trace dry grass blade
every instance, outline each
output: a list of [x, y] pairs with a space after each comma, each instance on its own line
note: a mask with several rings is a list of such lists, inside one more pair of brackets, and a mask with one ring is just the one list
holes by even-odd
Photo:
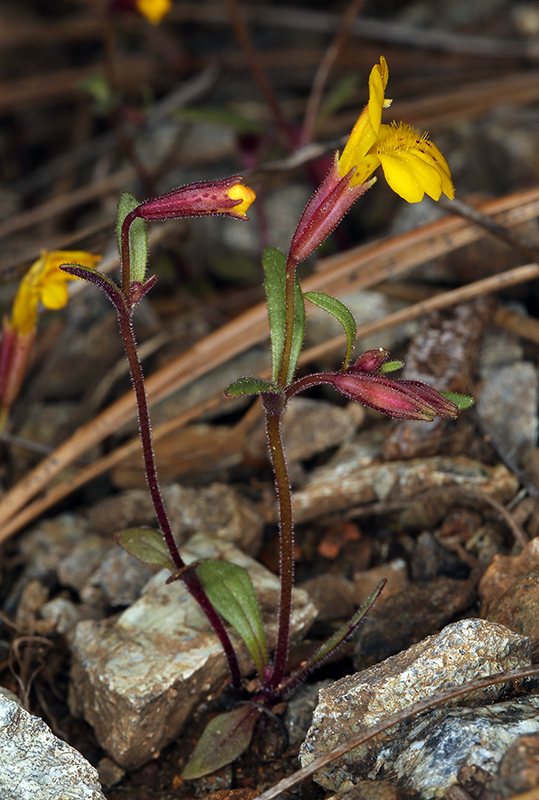
[[[372, 286], [388, 278], [402, 273], [409, 268], [485, 236], [483, 229], [458, 218], [449, 217], [409, 233], [378, 243], [362, 247], [320, 262], [320, 270], [304, 282], [304, 290], [316, 290], [338, 295], [346, 291]], [[147, 387], [150, 403], [155, 403], [266, 338], [268, 334], [265, 303], [260, 303], [193, 346], [174, 361], [148, 378]], [[83, 454], [86, 450], [118, 429], [121, 425], [135, 417], [136, 410], [133, 395], [127, 393], [97, 416], [93, 421], [83, 426], [7, 493], [0, 504], [0, 541], [6, 539], [15, 529], [6, 524], [62, 470]], [[539, 215], [539, 187], [484, 204], [481, 213], [494, 215], [498, 223], [510, 226]], [[491, 283], [491, 291], [513, 282], [539, 278], [539, 266], [529, 265], [486, 280]], [[456, 290], [459, 301], [487, 290], [483, 282]], [[444, 305], [440, 296], [417, 305], [417, 315]], [[377, 325], [395, 324], [382, 319]]]
[[390, 716], [352, 738], [321, 758], [317, 759], [307, 766], [281, 781], [273, 787], [259, 795], [257, 800], [272, 800], [343, 755], [393, 726], [429, 709], [439, 706], [452, 699], [463, 696], [469, 692], [511, 680], [532, 676], [539, 673], [539, 666], [532, 666], [509, 671], [495, 675], [477, 679], [463, 685], [443, 691], [425, 698]]

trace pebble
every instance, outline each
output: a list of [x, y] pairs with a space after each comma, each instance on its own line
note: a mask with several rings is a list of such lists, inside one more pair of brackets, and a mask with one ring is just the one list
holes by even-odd
[[417, 581], [427, 581], [442, 575], [454, 578], [467, 578], [470, 572], [470, 567], [466, 564], [453, 552], [444, 547], [437, 537], [428, 531], [423, 531], [418, 537], [412, 554], [410, 570], [412, 578]]
[[457, 614], [471, 607], [476, 597], [475, 583], [468, 580], [459, 580], [441, 576], [433, 580], [413, 583], [401, 592], [385, 597], [383, 593], [358, 631], [354, 657], [354, 664], [357, 670], [372, 665], [414, 644], [424, 637], [437, 631]]
[[531, 540], [519, 555], [511, 556], [496, 554], [484, 574], [478, 586], [478, 594], [482, 604], [482, 615], [488, 615], [490, 606], [497, 602], [501, 597], [512, 585], [515, 581], [531, 572], [539, 571], [539, 537]]
[[88, 534], [85, 538], [78, 542], [68, 555], [61, 559], [57, 566], [57, 574], [61, 585], [79, 591], [84, 584], [103, 561], [107, 553], [114, 545], [112, 538], [108, 538], [95, 534]]
[[354, 583], [342, 576], [328, 572], [317, 576], [300, 584], [299, 588], [307, 593], [318, 610], [318, 620], [340, 619], [350, 617], [356, 609], [356, 592]]
[[[500, 797], [511, 797], [516, 794], [521, 794], [536, 789], [539, 785], [539, 733], [526, 732], [518, 738], [504, 754], [499, 765], [493, 787]], [[532, 699], [536, 701], [537, 697]]]
[[3, 693], [0, 693], [0, 795], [7, 800], [87, 800], [105, 800], [99, 783], [97, 770], [88, 763], [80, 753], [63, 741], [58, 739], [41, 719], [31, 715]]
[[[88, 620], [79, 622], [71, 639], [72, 663], [70, 694], [70, 707], [74, 716], [83, 716], [94, 729], [97, 739], [108, 755], [124, 768], [135, 769], [156, 756], [164, 746], [177, 737], [194, 708], [222, 686], [229, 673], [218, 639], [210, 630], [205, 617], [180, 582], [164, 585], [169, 573], [163, 569], [148, 582], [141, 598], [119, 616], [99, 622]], [[276, 609], [278, 601], [278, 579], [262, 566], [230, 544], [202, 534], [196, 534], [182, 550], [186, 563], [205, 558], [219, 558], [229, 560], [249, 570], [258, 596], [270, 649], [276, 637]], [[292, 635], [298, 639], [316, 617], [316, 610], [304, 592], [295, 589]], [[252, 670], [252, 663], [245, 649], [240, 648], [240, 662], [245, 673]]]
[[367, 570], [355, 572], [354, 576], [355, 592], [355, 599], [357, 606], [361, 606], [366, 600], [381, 580], [386, 579], [386, 583], [384, 587], [382, 596], [385, 600], [392, 595], [398, 594], [407, 588], [409, 584], [408, 573], [406, 562], [402, 558], [398, 558], [384, 564]]
[[80, 590], [81, 599], [94, 607], [107, 606], [129, 606], [139, 598], [146, 584], [156, 572], [157, 568], [142, 562], [118, 546], [113, 546], [97, 569], [93, 572]]
[[522, 635], [529, 637], [531, 643], [533, 657], [539, 655], [539, 572], [532, 572], [516, 580], [496, 602], [490, 604], [486, 618], [493, 622], [497, 622]]
[[[524, 733], [528, 734], [539, 732], [539, 696], [512, 700], [480, 708], [435, 709], [420, 716], [378, 750], [375, 761], [369, 770], [369, 778], [388, 778], [402, 786], [417, 791], [424, 800], [444, 797], [448, 788], [456, 783], [460, 769], [464, 766], [478, 767], [493, 775], [507, 750]], [[535, 755], [537, 768], [537, 749]]]
[[332, 681], [328, 679], [311, 684], [300, 684], [294, 691], [288, 703], [283, 719], [285, 725], [288, 732], [289, 746], [292, 747], [298, 744], [304, 739], [311, 724], [313, 712], [318, 702], [318, 698], [319, 690], [330, 685]]
[[[313, 716], [313, 723], [300, 750], [300, 760], [303, 767], [369, 726], [419, 700], [443, 689], [464, 683], [478, 677], [530, 665], [530, 642], [500, 625], [477, 619], [466, 619], [449, 625], [438, 634], [431, 636], [377, 665], [339, 680], [320, 692], [319, 702]], [[369, 776], [370, 765], [377, 752], [396, 736], [396, 729], [392, 728], [389, 732], [381, 734], [369, 743], [361, 746], [316, 773], [315, 780], [328, 790], [337, 791], [345, 781], [355, 782]], [[466, 696], [464, 700], [452, 701], [451, 705], [469, 705], [497, 701], [503, 688], [493, 686]]]

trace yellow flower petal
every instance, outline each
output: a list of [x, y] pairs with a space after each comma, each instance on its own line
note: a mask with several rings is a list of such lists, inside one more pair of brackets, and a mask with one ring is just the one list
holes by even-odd
[[[357, 167], [360, 162], [376, 142], [381, 122], [382, 108], [391, 102], [384, 99], [384, 92], [388, 79], [388, 70], [385, 58], [381, 57], [379, 65], [375, 65], [371, 71], [369, 82], [369, 101], [356, 122], [338, 162], [339, 175], [343, 177], [349, 173], [353, 167]], [[354, 175], [354, 186], [359, 182]]]
[[171, 10], [172, 4], [171, 0], [137, 0], [136, 5], [139, 12], [148, 19], [151, 24], [158, 24], [165, 15]]
[[402, 159], [401, 155], [397, 153], [393, 155], [383, 154], [379, 156], [386, 179], [392, 190], [410, 203], [417, 202], [423, 199], [425, 191], [414, 172], [406, 161]]
[[226, 193], [231, 200], [241, 200], [242, 202], [233, 207], [234, 212], [243, 215], [245, 215], [250, 206], [256, 198], [255, 192], [248, 186], [239, 183], [233, 185]]
[[48, 309], [53, 310], [57, 310], [65, 306], [68, 300], [68, 290], [65, 280], [50, 280], [43, 285], [40, 294], [40, 299], [43, 305]]
[[23, 278], [13, 304], [11, 319], [11, 326], [21, 335], [25, 335], [31, 332], [37, 323], [37, 310], [40, 300], [48, 309], [59, 309], [67, 303], [68, 297], [67, 282], [75, 277], [62, 272], [59, 268], [62, 263], [81, 263], [85, 265], [95, 267], [101, 257], [93, 255], [84, 251], [42, 251], [40, 258], [36, 260]]

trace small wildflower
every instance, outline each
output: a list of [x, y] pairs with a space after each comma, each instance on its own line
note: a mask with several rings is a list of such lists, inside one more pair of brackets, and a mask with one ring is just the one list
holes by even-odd
[[427, 135], [416, 132], [413, 127], [404, 123], [381, 124], [382, 109], [390, 106], [391, 100], [385, 99], [385, 90], [389, 75], [386, 60], [381, 56], [380, 64], [373, 67], [369, 81], [369, 101], [357, 121], [338, 161], [339, 176], [344, 177], [354, 170], [350, 178], [350, 186], [364, 184], [380, 164], [388, 183], [395, 192], [409, 202], [417, 202], [423, 199], [425, 193], [437, 201], [443, 193], [453, 200], [454, 190], [448, 165], [437, 146], [429, 140]]
[[376, 179], [371, 176], [378, 166], [382, 166], [387, 182], [394, 191], [409, 202], [419, 202], [426, 193], [437, 201], [444, 192], [451, 200], [455, 195], [448, 165], [437, 147], [423, 134], [419, 134], [410, 126], [402, 123], [387, 125], [381, 123], [382, 110], [390, 106], [391, 100], [385, 98], [385, 90], [389, 75], [386, 60], [381, 56], [380, 64], [373, 67], [369, 80], [369, 101], [359, 117], [341, 154], [336, 153], [328, 175], [306, 207], [292, 240], [289, 257], [297, 263], [305, 259], [331, 232], [342, 219], [354, 202], [372, 186]]
[[142, 203], [132, 212], [134, 217], [138, 217], [148, 221], [204, 215], [218, 215], [222, 214], [246, 220], [246, 212], [256, 197], [255, 192], [249, 187], [241, 183], [241, 176], [235, 176], [221, 180], [200, 182], [187, 185]]
[[139, 14], [144, 17], [152, 24], [156, 25], [160, 23], [162, 19], [172, 8], [172, 0], [111, 0], [109, 7], [112, 12], [117, 13], [122, 13], [129, 12]]
[[147, 18], [150, 23], [154, 25], [158, 24], [167, 13], [171, 10], [172, 6], [171, 0], [136, 0], [136, 7], [139, 13]]
[[75, 278], [59, 270], [61, 264], [77, 262], [94, 267], [101, 258], [83, 251], [42, 251], [40, 258], [35, 262], [22, 279], [13, 304], [11, 317], [4, 317], [2, 342], [0, 349], [0, 391], [1, 407], [0, 416], [4, 425], [8, 410], [18, 393], [24, 377], [36, 331], [38, 308], [40, 301], [47, 309], [56, 310], [66, 305], [68, 298], [67, 281]]

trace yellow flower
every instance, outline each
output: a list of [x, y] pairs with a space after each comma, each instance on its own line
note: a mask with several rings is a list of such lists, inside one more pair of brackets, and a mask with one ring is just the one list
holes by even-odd
[[63, 272], [59, 268], [62, 263], [80, 263], [94, 268], [101, 258], [83, 251], [42, 251], [40, 258], [30, 268], [23, 278], [14, 301], [10, 322], [12, 329], [23, 335], [30, 333], [36, 325], [38, 305], [40, 301], [47, 309], [59, 309], [66, 305], [68, 298], [68, 291], [66, 282], [75, 278]]
[[158, 24], [165, 15], [171, 10], [172, 4], [171, 0], [136, 0], [136, 6], [139, 13], [146, 17], [151, 24]]
[[452, 200], [454, 196], [454, 190], [448, 165], [438, 148], [427, 138], [427, 134], [419, 134], [412, 126], [402, 123], [387, 125], [381, 123], [382, 109], [390, 106], [391, 100], [385, 99], [385, 90], [388, 79], [387, 61], [381, 56], [380, 64], [373, 67], [369, 80], [369, 101], [357, 121], [338, 161], [338, 170], [341, 178], [355, 169], [350, 181], [350, 186], [365, 184], [377, 167], [381, 165], [388, 184], [395, 192], [409, 202], [419, 202], [426, 193], [437, 201], [443, 193]]

